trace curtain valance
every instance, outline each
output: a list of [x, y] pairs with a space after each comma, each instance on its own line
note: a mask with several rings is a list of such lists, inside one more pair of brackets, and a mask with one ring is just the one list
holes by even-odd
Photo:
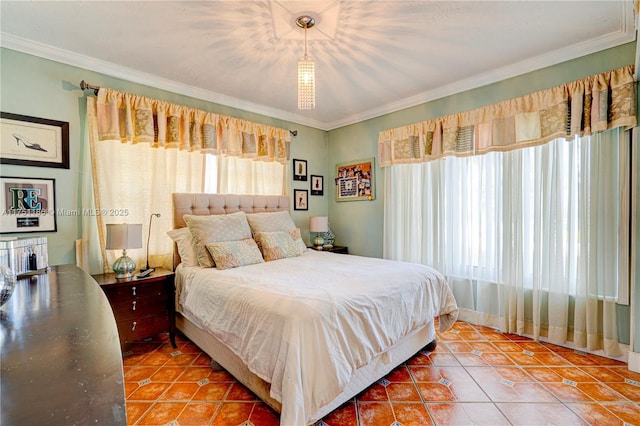
[[98, 133], [98, 141], [119, 140], [124, 143], [147, 143], [156, 148], [175, 148], [182, 150], [253, 159], [261, 161], [287, 163], [290, 156], [290, 130], [269, 126], [154, 99], [116, 91], [108, 88], [101, 88], [98, 93], [96, 102]]
[[493, 151], [505, 151], [543, 144], [559, 137], [569, 137], [576, 134], [588, 135], [623, 126], [632, 126], [636, 124], [636, 93], [633, 75], [633, 65], [595, 75], [559, 86], [480, 108], [379, 132], [378, 153], [380, 166], [431, 161], [445, 156], [466, 156], [482, 154]]

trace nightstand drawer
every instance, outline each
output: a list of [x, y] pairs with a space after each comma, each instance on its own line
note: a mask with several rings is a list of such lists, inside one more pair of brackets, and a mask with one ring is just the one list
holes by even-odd
[[118, 319], [117, 324], [118, 330], [120, 337], [120, 342], [125, 343], [132, 342], [154, 334], [160, 330], [168, 330], [170, 325], [168, 312], [161, 313], [163, 314], [134, 318], [127, 320]]
[[118, 320], [122, 320], [131, 318], [148, 316], [162, 313], [167, 311], [167, 307], [168, 299], [167, 295], [163, 294], [156, 297], [148, 297], [142, 298], [136, 297], [127, 299], [123, 299], [112, 302], [112, 307], [115, 316]]
[[128, 303], [128, 302], [137, 298], [154, 297], [161, 297], [166, 294], [163, 281], [158, 281], [146, 283], [144, 281], [135, 282], [114, 288], [105, 289], [106, 294], [112, 304]]

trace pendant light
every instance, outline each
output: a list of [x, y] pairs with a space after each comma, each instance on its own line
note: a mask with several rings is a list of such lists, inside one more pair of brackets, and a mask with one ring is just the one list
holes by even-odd
[[298, 61], [298, 108], [302, 110], [315, 109], [315, 63], [307, 53], [307, 29], [312, 28], [315, 24], [314, 18], [304, 15], [296, 18], [296, 25], [305, 30], [305, 44], [304, 57]]

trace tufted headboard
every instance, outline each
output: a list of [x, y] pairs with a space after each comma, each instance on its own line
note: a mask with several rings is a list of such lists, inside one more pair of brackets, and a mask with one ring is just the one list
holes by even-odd
[[[290, 201], [287, 196], [255, 195], [217, 194], [200, 193], [172, 193], [173, 210], [173, 229], [185, 227], [186, 225], [183, 218], [184, 214], [199, 215], [212, 215], [227, 214], [242, 211], [246, 213], [272, 212], [279, 211], [289, 211]], [[174, 270], [180, 261], [177, 250], [174, 247], [173, 264]]]

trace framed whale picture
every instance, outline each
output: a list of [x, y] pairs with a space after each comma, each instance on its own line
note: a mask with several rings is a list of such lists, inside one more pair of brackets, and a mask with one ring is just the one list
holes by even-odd
[[69, 169], [69, 123], [65, 122], [2, 112], [0, 112], [0, 163], [6, 164]]

